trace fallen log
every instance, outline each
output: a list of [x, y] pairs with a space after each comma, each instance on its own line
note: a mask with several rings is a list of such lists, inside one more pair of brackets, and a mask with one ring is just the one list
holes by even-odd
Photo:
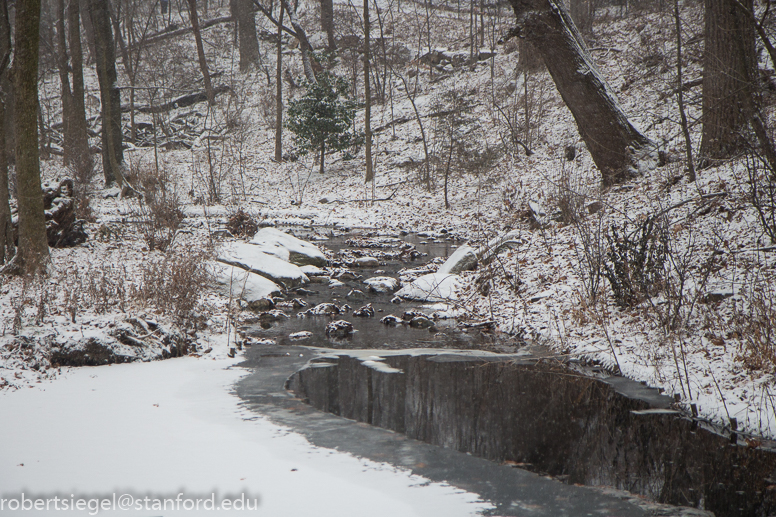
[[[182, 96], [164, 104], [157, 106], [141, 106], [136, 108], [137, 111], [143, 113], [160, 113], [170, 111], [177, 108], [187, 107], [197, 103], [207, 101], [207, 95], [205, 91], [195, 93]], [[226, 92], [230, 90], [229, 86], [223, 85], [216, 87], [213, 91], [214, 95], [218, 95]]]
[[[133, 51], [164, 40], [186, 34], [192, 31], [192, 26], [188, 26], [179, 29], [171, 30], [165, 30], [152, 34], [129, 48], [129, 51]], [[226, 16], [204, 21], [200, 25], [200, 29], [205, 29], [221, 23], [227, 23], [233, 21], [232, 16]]]

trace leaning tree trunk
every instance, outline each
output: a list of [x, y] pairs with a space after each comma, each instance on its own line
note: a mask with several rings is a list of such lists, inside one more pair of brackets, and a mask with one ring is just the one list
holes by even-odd
[[303, 67], [306, 78], [308, 82], [313, 83], [317, 82], [312, 66], [310, 55], [313, 49], [308, 39], [305, 31], [301, 25], [296, 15], [296, 11], [291, 5], [288, 0], [280, 0], [288, 16], [296, 36], [300, 43], [300, 50], [302, 55]]
[[40, 0], [17, 0], [16, 5], [14, 71], [13, 72], [16, 113], [15, 123], [16, 147], [17, 196], [19, 217], [18, 228], [18, 247], [17, 264], [25, 274], [36, 274], [44, 271], [48, 262], [49, 253], [41, 188], [38, 140], [38, 98], [37, 91], [40, 13]]
[[95, 57], [102, 107], [102, 147], [103, 167], [106, 186], [116, 183], [125, 184], [121, 168], [123, 164], [122, 133], [121, 128], [121, 104], [120, 91], [118, 87], [115, 57], [115, 49], [113, 40], [108, 2], [101, 0], [88, 0], [89, 12], [95, 40]]
[[520, 28], [521, 36], [533, 44], [542, 57], [565, 103], [573, 114], [581, 136], [601, 173], [603, 185], [607, 186], [624, 181], [642, 172], [644, 168], [654, 166], [657, 160], [657, 153], [655, 144], [639, 132], [629, 121], [609, 87], [594, 65], [585, 44], [560, 0], [510, 0]]
[[11, 34], [6, 1], [0, 5], [0, 267], [13, 256], [15, 252], [9, 201], [8, 158], [6, 148], [5, 107], [10, 95], [9, 89], [8, 70], [10, 65], [11, 43]]
[[190, 19], [195, 39], [200, 68], [203, 76], [205, 90], [207, 95], [208, 103], [211, 106], [215, 104], [215, 97], [212, 86], [201, 36], [196, 6], [196, 0], [188, 0], [190, 15]]
[[[702, 119], [703, 125], [700, 152], [702, 166], [733, 156], [747, 145], [746, 129], [749, 117], [748, 108], [752, 101], [753, 89], [749, 79], [755, 77], [756, 67], [755, 32], [751, 19], [737, 6], [735, 0], [705, 0], [705, 45], [704, 54]], [[753, 0], [741, 0], [746, 9], [753, 9]]]
[[241, 72], [246, 72], [259, 61], [259, 49], [254, 12], [253, 12], [251, 0], [231, 0], [230, 5], [232, 15], [235, 20], [237, 26], [239, 50], [240, 59], [239, 64]]

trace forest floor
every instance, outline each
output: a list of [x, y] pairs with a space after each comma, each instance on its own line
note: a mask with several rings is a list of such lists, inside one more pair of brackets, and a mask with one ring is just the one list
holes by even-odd
[[[711, 421], [757, 435], [776, 437], [774, 325], [776, 318], [776, 278], [774, 250], [751, 199], [751, 178], [762, 176], [755, 159], [746, 156], [699, 171], [697, 180], [689, 182], [674, 91], [676, 59], [672, 44], [674, 20], [668, 12], [601, 13], [590, 37], [593, 57], [632, 121], [660, 146], [668, 162], [624, 184], [602, 191], [599, 176], [547, 72], [519, 72], [514, 43], [494, 44], [511, 17], [505, 7], [486, 30], [481, 60], [455, 65], [469, 56], [467, 16], [435, 10], [430, 41], [449, 60], [432, 67], [413, 57], [429, 51], [418, 30], [417, 5], [406, 2], [401, 13], [385, 8], [391, 15], [384, 28], [396, 55], [406, 51], [407, 59], [376, 71], [386, 88], [386, 100], [373, 107], [375, 185], [364, 184], [364, 149], [328, 155], [323, 176], [310, 155], [278, 163], [274, 159], [272, 44], [262, 42], [264, 61], [253, 73], [238, 73], [230, 25], [216, 25], [204, 33], [218, 83], [231, 87], [210, 110], [204, 102], [154, 116], [138, 116], [136, 123], [165, 123], [168, 130], [155, 147], [128, 147], [124, 154], [130, 179], [165, 192], [185, 216], [167, 252], [149, 251], [149, 231], [167, 232], [163, 224], [150, 228], [143, 203], [102, 188], [99, 175], [83, 189], [90, 201], [89, 241], [74, 248], [52, 249], [51, 277], [39, 282], [3, 277], [0, 294], [0, 389], [8, 391], [47, 382], [61, 372], [46, 352], [46, 342], [104, 335], [136, 315], [188, 336], [194, 355], [225, 357], [234, 339], [227, 309], [229, 300], [193, 282], [178, 286], [175, 301], [200, 294], [195, 307], [181, 306], [158, 293], [160, 271], [185, 271], [195, 250], [201, 259], [231, 237], [225, 230], [229, 218], [242, 209], [262, 224], [312, 227], [323, 239], [331, 228], [366, 228], [391, 236], [407, 230], [439, 239], [451, 234], [475, 246], [507, 231], [519, 231], [520, 246], [504, 252], [490, 266], [466, 273], [455, 305], [472, 321], [490, 320], [518, 342], [545, 344], [571, 360], [602, 367], [661, 389]], [[148, 61], [165, 53], [147, 79], [164, 92], [157, 71], [169, 70], [169, 80], [197, 89], [191, 38], [149, 49]], [[684, 74], [687, 82], [700, 78], [701, 4], [686, 1]], [[618, 305], [605, 269], [619, 258], [629, 263], [639, 296]], [[47, 120], [56, 121], [58, 78], [48, 74], [40, 87]], [[700, 85], [687, 93], [693, 145], [700, 142]], [[42, 164], [46, 181], [55, 182], [70, 174], [56, 156]], [[287, 45], [286, 65], [294, 78], [302, 75], [297, 49]], [[360, 60], [343, 57], [336, 71], [351, 78], [360, 68]], [[450, 140], [462, 143], [448, 174], [445, 158]], [[643, 232], [651, 263], [635, 259]], [[425, 169], [423, 137], [435, 160]], [[169, 344], [160, 343], [153, 357], [170, 355]], [[299, 15], [311, 28], [316, 15], [310, 10]], [[407, 92], [421, 113], [422, 133]], [[292, 154], [291, 135], [286, 130], [286, 153]], [[528, 157], [516, 138], [533, 150]], [[313, 43], [324, 40], [321, 33], [312, 33]], [[772, 112], [772, 97], [766, 92], [766, 104]], [[300, 87], [285, 95], [301, 95]], [[344, 14], [353, 9], [337, 4]]]

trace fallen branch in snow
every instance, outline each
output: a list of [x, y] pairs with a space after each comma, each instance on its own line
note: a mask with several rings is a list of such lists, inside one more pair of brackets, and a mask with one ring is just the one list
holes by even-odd
[[372, 199], [364, 199], [346, 200], [342, 200], [338, 199], [329, 201], [329, 203], [357, 203], [387, 201], [391, 200], [395, 195], [399, 189], [395, 189], [389, 196], [384, 198]]
[[[142, 106], [135, 109], [142, 113], [160, 113], [170, 111], [173, 109], [185, 107], [201, 102], [207, 101], [207, 94], [203, 91], [202, 91], [182, 96], [167, 103], [157, 106]], [[225, 85], [222, 85], [215, 88], [213, 91], [214, 96], [229, 91], [229, 87]]]
[[[192, 31], [192, 26], [188, 26], [175, 30], [165, 30], [152, 34], [129, 48], [128, 51], [133, 51], [164, 40], [186, 34]], [[205, 29], [218, 24], [230, 22], [234, 19], [230, 16], [203, 21], [200, 25], [200, 29]]]

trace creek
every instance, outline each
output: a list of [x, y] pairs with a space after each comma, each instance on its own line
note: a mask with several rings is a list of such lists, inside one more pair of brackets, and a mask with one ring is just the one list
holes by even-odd
[[[515, 339], [477, 329], [461, 329], [454, 320], [438, 320], [430, 330], [404, 325], [388, 327], [378, 321], [385, 315], [417, 310], [430, 314], [440, 308], [417, 302], [392, 303], [393, 294], [352, 293], [363, 288], [362, 279], [352, 278], [333, 288], [321, 283], [309, 286], [304, 297], [310, 307], [322, 302], [347, 303], [354, 309], [371, 302], [376, 317], [333, 316], [352, 322], [356, 332], [349, 338], [331, 338], [323, 331], [331, 316], [292, 317], [276, 324], [251, 327], [255, 338], [273, 339], [277, 344], [250, 346], [243, 364], [254, 372], [240, 381], [235, 390], [248, 408], [305, 435], [312, 443], [409, 469], [434, 481], [443, 481], [476, 493], [496, 506], [493, 515], [685, 515], [684, 510], [651, 503], [687, 506], [711, 511], [719, 517], [772, 515], [776, 510], [776, 454], [770, 441], [748, 441], [679, 412], [671, 399], [639, 383], [573, 364], [537, 346], [528, 346]], [[355, 257], [383, 254], [379, 266], [352, 270], [363, 276], [398, 276], [400, 269], [418, 267], [434, 257], [451, 254], [451, 241], [434, 242], [412, 235], [380, 243], [380, 239], [345, 236], [324, 243], [347, 263]], [[423, 256], [397, 258], [392, 254], [406, 243]], [[613, 487], [648, 499], [586, 487]], [[312, 333], [302, 343], [287, 336], [303, 331]]]

